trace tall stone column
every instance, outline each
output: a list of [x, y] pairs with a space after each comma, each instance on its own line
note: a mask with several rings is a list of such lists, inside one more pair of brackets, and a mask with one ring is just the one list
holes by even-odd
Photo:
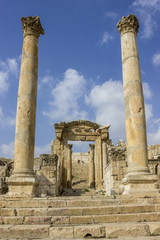
[[124, 187], [124, 194], [139, 192], [139, 193], [146, 192], [154, 192], [156, 178], [149, 173], [147, 151], [146, 124], [145, 119], [145, 115], [144, 100], [142, 86], [141, 75], [140, 70], [139, 57], [137, 45], [137, 39], [136, 39], [139, 27], [139, 22], [135, 15], [130, 15], [127, 17], [122, 17], [122, 18], [117, 25], [117, 27], [121, 35], [121, 46], [122, 58], [123, 80], [124, 94], [125, 116], [126, 132], [127, 154], [128, 168], [127, 173], [123, 181]]
[[68, 144], [68, 150], [67, 165], [67, 188], [71, 188], [72, 186], [72, 147], [73, 145], [72, 144]]
[[24, 37], [22, 54], [21, 67], [19, 83], [18, 97], [17, 108], [16, 127], [15, 144], [14, 167], [13, 175], [11, 177], [8, 181], [9, 187], [9, 194], [13, 194], [22, 196], [25, 195], [36, 195], [36, 190], [37, 180], [33, 171], [34, 157], [35, 134], [36, 112], [37, 85], [38, 65], [38, 39], [40, 35], [45, 33], [41, 25], [39, 17], [27, 17], [21, 19], [23, 27], [23, 31]]
[[95, 145], [93, 144], [89, 144], [90, 149], [89, 154], [90, 152], [89, 159], [89, 186], [90, 188], [94, 188], [95, 186], [95, 172], [94, 157], [94, 151]]

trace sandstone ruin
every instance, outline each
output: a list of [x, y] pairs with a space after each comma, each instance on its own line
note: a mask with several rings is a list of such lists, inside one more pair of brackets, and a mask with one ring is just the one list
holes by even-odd
[[[109, 136], [109, 125], [102, 125], [85, 120], [77, 120], [70, 122], [62, 122], [54, 124], [56, 138], [52, 141], [50, 154], [42, 154], [34, 159], [36, 107], [38, 62], [38, 37], [44, 33], [39, 17], [32, 17], [22, 18], [23, 32], [24, 36], [20, 77], [18, 94], [14, 162], [6, 159], [0, 159], [0, 239], [82, 239], [86, 238], [107, 239], [137, 239], [154, 240], [160, 239], [160, 197], [159, 193], [160, 185], [160, 145], [147, 146], [145, 114], [138, 50], [136, 37], [139, 29], [139, 24], [135, 15], [130, 15], [121, 19], [117, 25], [119, 31], [121, 35], [122, 61], [125, 109], [126, 143], [121, 139], [115, 147]], [[72, 145], [68, 141], [88, 141], [88, 153], [72, 153]], [[81, 188], [80, 196], [73, 196], [77, 185]]]

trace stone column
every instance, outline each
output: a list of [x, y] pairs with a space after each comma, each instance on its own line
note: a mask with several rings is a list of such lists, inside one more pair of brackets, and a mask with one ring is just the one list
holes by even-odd
[[71, 188], [72, 186], [72, 147], [73, 145], [72, 144], [68, 144], [68, 150], [67, 165], [67, 188]]
[[95, 180], [96, 189], [101, 189], [102, 185], [103, 175], [103, 169], [102, 154], [102, 143], [101, 136], [98, 136], [95, 141], [95, 167], [96, 171]]
[[138, 49], [137, 46], [137, 39], [136, 39], [139, 27], [139, 22], [135, 15], [130, 15], [127, 17], [122, 17], [122, 18], [117, 25], [117, 27], [121, 35], [122, 66], [123, 72], [124, 101], [125, 109], [126, 138], [127, 148], [127, 154], [128, 168], [127, 173], [123, 181], [124, 187], [124, 194], [140, 192], [154, 191], [154, 185], [156, 178], [149, 173], [147, 153], [147, 146], [146, 129], [145, 114], [144, 101], [140, 69]]
[[93, 144], [89, 144], [90, 149], [89, 154], [90, 152], [89, 159], [89, 186], [90, 188], [94, 188], [95, 186], [95, 172], [94, 157], [94, 151], [95, 145]]
[[38, 39], [40, 35], [45, 33], [41, 25], [39, 17], [27, 17], [21, 19], [23, 27], [23, 31], [24, 37], [22, 54], [21, 67], [19, 83], [18, 97], [17, 108], [16, 127], [15, 144], [14, 167], [13, 175], [11, 177], [8, 182], [9, 186], [9, 194], [28, 195], [35, 195], [37, 182], [33, 169], [34, 159], [35, 132], [36, 112], [37, 85], [38, 65]]
[[107, 151], [107, 143], [103, 141], [102, 144], [102, 150], [103, 164], [103, 180], [104, 184], [106, 180], [105, 178], [106, 170], [108, 160]]

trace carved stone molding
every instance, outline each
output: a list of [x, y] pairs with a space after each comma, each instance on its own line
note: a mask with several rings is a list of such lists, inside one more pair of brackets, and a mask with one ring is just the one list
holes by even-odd
[[33, 17], [29, 16], [30, 17], [23, 17], [21, 18], [23, 30], [24, 37], [28, 35], [33, 35], [37, 37], [38, 38], [41, 34], [44, 35], [44, 30], [41, 25], [40, 20], [41, 19], [37, 16]]
[[137, 17], [135, 15], [131, 14], [130, 15], [126, 17], [122, 17], [122, 19], [118, 22], [117, 26], [118, 30], [121, 34], [122, 35], [126, 32], [130, 31], [134, 31], [137, 35], [139, 27], [139, 23]]

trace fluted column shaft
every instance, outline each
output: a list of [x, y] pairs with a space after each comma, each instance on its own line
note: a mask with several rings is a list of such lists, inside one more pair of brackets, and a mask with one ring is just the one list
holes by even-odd
[[128, 172], [149, 172], [148, 166], [147, 149], [146, 126], [145, 115], [144, 100], [142, 86], [141, 75], [140, 70], [139, 57], [137, 45], [137, 38], [136, 40], [139, 24], [137, 19], [134, 15], [130, 15], [127, 17], [123, 17], [117, 25], [118, 29], [121, 34], [121, 42], [122, 62], [123, 76], [124, 96], [125, 114], [126, 134], [127, 152], [128, 168]]
[[95, 145], [93, 144], [89, 144], [90, 149], [89, 154], [90, 152], [89, 159], [89, 186], [90, 188], [94, 188], [95, 186], [95, 171], [94, 156], [94, 151]]
[[72, 144], [68, 144], [68, 150], [67, 165], [67, 187], [70, 188], [72, 187], [72, 147], [73, 145]]

